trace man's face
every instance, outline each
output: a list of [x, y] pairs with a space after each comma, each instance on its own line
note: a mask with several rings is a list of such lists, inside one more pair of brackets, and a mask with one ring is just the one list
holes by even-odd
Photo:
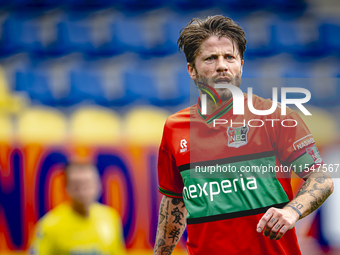
[[95, 202], [99, 195], [100, 191], [100, 184], [98, 175], [97, 171], [95, 167], [90, 165], [75, 165], [70, 167], [68, 170], [67, 177], [67, 191], [72, 200], [77, 203], [86, 206], [88, 206], [94, 202]]
[[[198, 86], [200, 82], [206, 83], [212, 87], [217, 83], [223, 83], [232, 84], [239, 87], [241, 83], [243, 60], [242, 61], [235, 42], [233, 47], [233, 44], [230, 38], [224, 37], [211, 36], [201, 44], [198, 55], [195, 60], [195, 66], [187, 65], [188, 73]], [[222, 101], [229, 100], [233, 94], [227, 89], [216, 89]]]

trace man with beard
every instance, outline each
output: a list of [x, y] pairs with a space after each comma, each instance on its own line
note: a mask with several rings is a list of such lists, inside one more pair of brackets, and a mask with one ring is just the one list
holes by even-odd
[[[167, 119], [159, 152], [158, 174], [159, 178], [159, 191], [164, 195], [161, 202], [154, 254], [171, 254], [187, 224], [188, 239], [187, 244], [188, 253], [197, 255], [206, 254], [301, 254], [294, 227], [296, 222], [318, 208], [333, 191], [333, 182], [324, 165], [309, 131], [297, 113], [287, 107], [287, 114], [282, 116], [279, 108], [268, 116], [256, 116], [246, 107], [244, 115], [233, 115], [233, 96], [230, 90], [216, 87], [221, 83], [240, 87], [246, 44], [245, 34], [241, 27], [229, 18], [218, 15], [201, 20], [195, 18], [182, 30], [178, 41], [179, 47], [186, 55], [188, 72], [199, 89], [199, 97], [196, 105], [175, 113]], [[290, 180], [293, 171], [306, 181], [298, 193], [294, 198]], [[272, 101], [253, 95], [252, 102], [255, 109], [264, 110], [271, 108]], [[250, 119], [260, 119], [265, 125], [260, 127], [254, 127], [247, 124]], [[282, 126], [280, 121], [299, 123], [289, 127]], [[215, 125], [218, 119], [229, 120], [225, 125]], [[242, 171], [242, 169], [262, 169], [262, 171]], [[247, 107], [248, 99], [246, 95], [243, 103]], [[311, 150], [315, 153], [316, 157], [311, 157]], [[278, 169], [288, 169], [288, 171], [275, 171]], [[204, 97], [207, 105], [201, 104]], [[199, 169], [211, 169], [206, 172]], [[277, 122], [265, 120], [281, 120]]]

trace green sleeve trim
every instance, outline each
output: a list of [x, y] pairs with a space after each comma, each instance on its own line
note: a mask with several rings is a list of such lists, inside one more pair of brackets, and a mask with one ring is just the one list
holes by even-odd
[[315, 163], [312, 157], [307, 153], [304, 154], [295, 160], [290, 163], [290, 166], [292, 170], [298, 174], [303, 172], [305, 170], [312, 166]]
[[167, 196], [179, 198], [182, 198], [182, 193], [176, 193], [165, 190], [160, 187], [159, 188], [160, 193], [161, 193]]

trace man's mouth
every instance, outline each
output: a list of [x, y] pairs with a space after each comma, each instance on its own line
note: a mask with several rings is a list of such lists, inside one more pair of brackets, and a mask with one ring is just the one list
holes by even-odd
[[223, 78], [219, 78], [215, 80], [215, 83], [230, 83], [231, 79], [230, 79], [226, 77], [221, 77]]

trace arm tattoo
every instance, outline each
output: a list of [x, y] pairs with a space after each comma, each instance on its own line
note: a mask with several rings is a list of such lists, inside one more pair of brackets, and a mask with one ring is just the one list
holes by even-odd
[[161, 249], [161, 255], [170, 255], [174, 249], [175, 247], [175, 245], [170, 245], [172, 246], [166, 246]]
[[[328, 187], [322, 188], [318, 188], [316, 182], [313, 186], [313, 189], [307, 192], [311, 195], [309, 196], [311, 196], [315, 198], [316, 199], [310, 202], [311, 208], [310, 213], [311, 213], [320, 207], [325, 201], [329, 196], [331, 193], [331, 188], [327, 186]], [[317, 196], [312, 192], [315, 191], [317, 190], [321, 191], [321, 196]]]
[[301, 188], [297, 194], [296, 197], [297, 197], [306, 193], [308, 188], [310, 184], [310, 181], [312, 180], [308, 179], [307, 179], [304, 184], [303, 184]]
[[169, 212], [168, 213], [169, 205], [169, 199], [167, 202], [166, 212], [164, 213], [166, 214], [165, 218], [166, 222], [165, 220], [164, 231], [163, 239], [164, 238], [165, 240], [166, 236], [168, 222], [168, 218]]
[[286, 207], [289, 207], [296, 211], [299, 215], [299, 219], [301, 217], [302, 213], [296, 208], [290, 205], [286, 205]]
[[173, 206], [174, 205], [177, 205], [182, 201], [184, 200], [177, 198], [173, 198], [172, 201]]
[[[308, 193], [310, 197], [313, 197], [313, 199], [310, 203], [311, 207], [309, 211], [309, 213], [311, 213], [320, 207], [330, 195], [332, 192], [330, 187], [328, 186], [319, 188], [325, 183], [325, 175], [320, 177], [315, 178], [315, 182], [312, 186], [311, 181], [312, 178], [308, 178], [304, 184], [303, 184], [296, 197], [300, 196], [304, 194]], [[297, 211], [303, 207], [302, 205], [295, 202], [296, 203], [292, 203], [290, 207]], [[315, 192], [318, 191], [322, 194], [320, 194], [316, 195]], [[301, 212], [299, 213], [300, 217], [301, 217]]]
[[160, 206], [158, 227], [157, 229], [155, 246], [154, 249], [154, 253], [159, 254], [166, 255], [170, 255], [173, 251], [183, 232], [186, 226], [186, 220], [185, 222], [186, 215], [186, 211], [182, 211], [185, 207], [183, 199], [163, 197]]

